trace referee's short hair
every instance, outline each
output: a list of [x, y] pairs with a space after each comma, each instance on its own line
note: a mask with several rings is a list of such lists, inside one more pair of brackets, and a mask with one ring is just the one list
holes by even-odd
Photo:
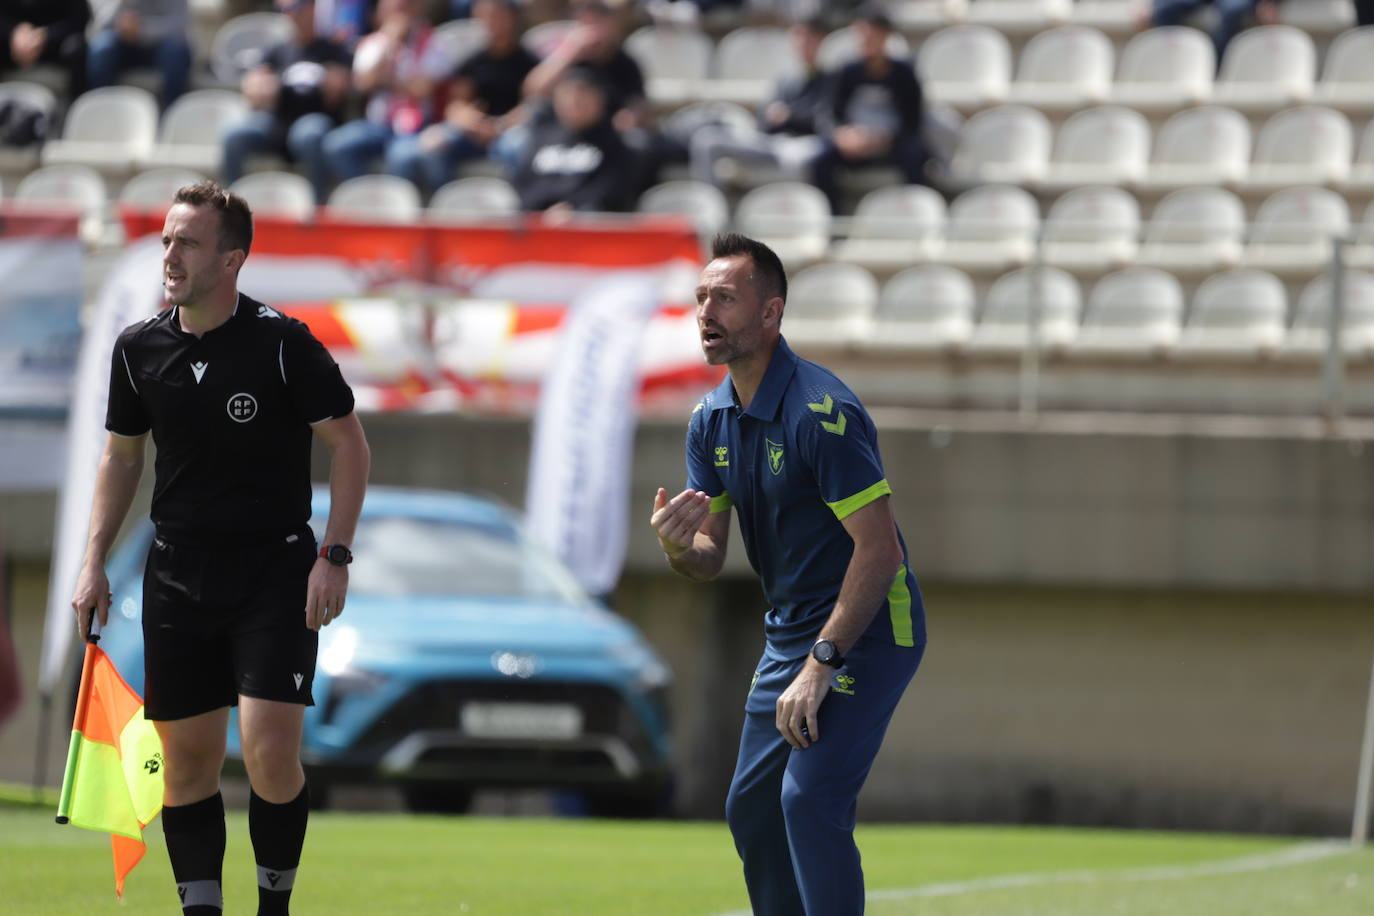
[[198, 207], [210, 207], [218, 212], [220, 220], [219, 246], [221, 251], [242, 250], [246, 255], [250, 250], [253, 234], [252, 215], [247, 203], [242, 197], [223, 188], [213, 181], [207, 181], [182, 187], [175, 194], [173, 203], [183, 203]]
[[756, 284], [764, 301], [775, 296], [785, 300], [787, 293], [787, 279], [782, 263], [774, 251], [763, 243], [738, 233], [720, 233], [712, 239], [712, 260], [743, 255], [750, 257], [755, 267]]

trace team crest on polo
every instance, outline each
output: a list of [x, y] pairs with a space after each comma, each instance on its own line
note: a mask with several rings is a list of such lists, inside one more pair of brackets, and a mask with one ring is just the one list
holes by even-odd
[[253, 419], [258, 411], [258, 406], [255, 398], [250, 393], [238, 393], [231, 396], [228, 401], [226, 407], [229, 417], [236, 422], [245, 423]]
[[765, 438], [767, 453], [768, 465], [771, 472], [775, 476], [780, 474], [783, 466], [783, 445], [774, 442]]

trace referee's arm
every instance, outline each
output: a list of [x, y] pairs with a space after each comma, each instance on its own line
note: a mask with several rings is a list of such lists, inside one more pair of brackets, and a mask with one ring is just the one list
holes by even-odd
[[[323, 540], [324, 544], [352, 544], [363, 502], [370, 465], [370, 450], [356, 412], [316, 423], [311, 428], [331, 451], [330, 490], [330, 509]], [[305, 614], [307, 627], [315, 629], [328, 624], [343, 612], [348, 582], [347, 568], [334, 565], [323, 559], [317, 559], [309, 578]]]
[[110, 600], [109, 584], [104, 568], [109, 551], [129, 509], [138, 487], [143, 469], [147, 434], [129, 437], [110, 433], [98, 467], [86, 551], [72, 601], [80, 634], [84, 641], [89, 635], [92, 610], [103, 628], [107, 623]]

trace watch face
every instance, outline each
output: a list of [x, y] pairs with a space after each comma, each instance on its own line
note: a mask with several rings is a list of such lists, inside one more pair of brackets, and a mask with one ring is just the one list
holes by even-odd
[[830, 663], [835, 658], [836, 652], [836, 648], [833, 643], [824, 640], [817, 643], [813, 649], [813, 653], [817, 660], [823, 663]]
[[342, 545], [336, 545], [329, 547], [328, 557], [329, 561], [337, 565], [343, 565], [347, 563], [350, 558], [348, 548]]

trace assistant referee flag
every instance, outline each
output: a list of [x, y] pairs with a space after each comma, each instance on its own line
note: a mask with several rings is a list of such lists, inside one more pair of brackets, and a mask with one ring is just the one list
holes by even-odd
[[152, 722], [144, 718], [142, 698], [124, 681], [107, 655], [92, 641], [86, 649], [68, 757], [56, 821], [111, 834], [116, 892], [121, 898], [126, 877], [146, 852], [141, 830], [161, 811], [164, 785], [162, 746]]

